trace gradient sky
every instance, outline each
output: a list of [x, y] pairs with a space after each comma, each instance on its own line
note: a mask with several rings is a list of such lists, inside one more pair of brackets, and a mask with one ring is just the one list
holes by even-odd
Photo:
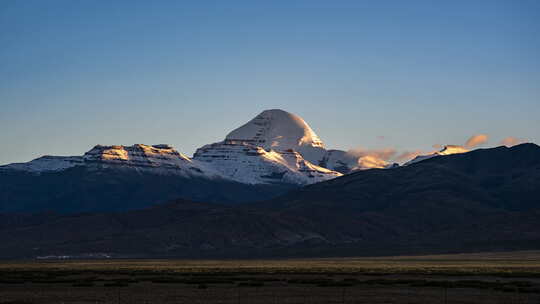
[[96, 144], [168, 143], [190, 156], [197, 147], [223, 139], [228, 132], [244, 123], [265, 109], [280, 108], [302, 116], [330, 148], [374, 148], [391, 147], [400, 150], [430, 150], [433, 144], [463, 144], [473, 133], [489, 134], [489, 146], [496, 146], [503, 137], [513, 136], [540, 143], [540, 1], [293, 1], [61, 1], [1, 0], [0, 8], [0, 164], [29, 160], [42, 155], [80, 155]]

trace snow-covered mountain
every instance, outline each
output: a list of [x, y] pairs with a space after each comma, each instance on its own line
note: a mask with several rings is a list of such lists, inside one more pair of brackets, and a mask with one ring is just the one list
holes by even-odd
[[302, 157], [312, 163], [317, 164], [324, 156], [326, 152], [323, 143], [307, 123], [300, 117], [294, 114], [278, 109], [264, 111], [242, 126], [234, 130], [227, 135], [225, 139], [227, 141], [241, 142], [247, 144], [260, 147], [266, 150], [286, 151], [291, 149], [300, 153]]
[[92, 165], [101, 168], [109, 168], [130, 169], [142, 171], [148, 171], [161, 174], [174, 174], [188, 177], [193, 176], [221, 177], [221, 174], [202, 163], [191, 159], [187, 156], [179, 152], [169, 145], [164, 144], [151, 146], [141, 144], [137, 144], [132, 146], [104, 146], [98, 145], [83, 155], [83, 159], [86, 164]]
[[131, 146], [122, 146], [118, 145], [108, 146], [97, 145], [82, 156], [44, 156], [26, 163], [19, 163], [0, 166], [0, 170], [16, 170], [39, 174], [45, 172], [56, 172], [79, 166], [94, 169], [109, 169], [130, 170], [138, 172], [148, 172], [163, 175], [176, 175], [184, 177], [201, 177], [209, 179], [223, 179], [248, 184], [281, 184], [304, 185], [331, 179], [354, 170], [363, 168], [359, 158], [339, 150], [326, 150], [322, 141], [306, 122], [298, 116], [282, 110], [275, 109], [264, 111], [245, 124], [229, 133], [222, 142], [206, 145], [198, 149], [192, 159], [167, 145], [148, 145], [138, 144]]
[[284, 151], [266, 150], [262, 148], [241, 142], [226, 140], [224, 142], [207, 145], [197, 150], [194, 159], [190, 158], [167, 145], [156, 145], [152, 146], [139, 144], [131, 146], [107, 146], [97, 145], [82, 156], [44, 156], [26, 163], [18, 163], [0, 166], [0, 170], [12, 170], [32, 172], [36, 174], [63, 171], [72, 167], [81, 166], [94, 170], [105, 169], [130, 170], [142, 173], [149, 173], [163, 175], [173, 175], [185, 177], [202, 177], [210, 179], [223, 179], [248, 184], [271, 184], [276, 183], [304, 185], [322, 181], [341, 176], [341, 173], [333, 171], [314, 165], [303, 158], [301, 154], [291, 149]]
[[240, 182], [249, 184], [268, 183], [285, 183], [305, 185], [334, 178], [343, 174], [317, 166], [304, 159], [301, 154], [291, 149], [277, 151], [272, 149], [266, 150], [264, 148], [242, 141], [227, 140], [204, 146], [196, 151], [194, 159], [206, 163], [227, 177]]
[[196, 151], [193, 159], [207, 164], [227, 177], [240, 182], [249, 184], [268, 183], [287, 183], [304, 185], [331, 179], [343, 174], [317, 165], [326, 153], [323, 143], [315, 133], [303, 119], [298, 116], [282, 110], [265, 110], [242, 126], [229, 133], [223, 141], [203, 146]]
[[118, 145], [108, 146], [97, 145], [82, 156], [44, 156], [26, 163], [18, 163], [1, 166], [0, 169], [7, 170], [18, 170], [36, 173], [56, 171], [61, 171], [78, 166], [83, 166], [93, 169], [104, 169], [109, 168], [125, 170], [133, 170], [143, 172], [149, 172], [159, 174], [167, 174], [180, 175], [184, 177], [201, 176], [212, 177], [222, 177], [220, 173], [208, 167], [203, 163], [191, 159], [183, 154], [178, 152], [168, 145], [155, 145], [151, 146], [141, 144], [137, 144], [132, 146], [122, 146]]
[[325, 145], [309, 125], [300, 116], [278, 109], [264, 111], [245, 124], [229, 133], [224, 141], [214, 144], [214, 148], [220, 146], [217, 150], [207, 146], [200, 149], [194, 154], [194, 159], [210, 162], [209, 152], [214, 159], [222, 159], [218, 162], [214, 161], [219, 171], [228, 170], [218, 168], [222, 166], [228, 167], [237, 165], [227, 163], [230, 162], [242, 161], [235, 157], [230, 160], [226, 155], [235, 154], [243, 147], [259, 147], [266, 151], [280, 154], [290, 151], [295, 151], [300, 162], [307, 163], [311, 169], [319, 172], [318, 178], [310, 178], [313, 182], [335, 177], [352, 171], [361, 167], [359, 158], [340, 150], [326, 150]]

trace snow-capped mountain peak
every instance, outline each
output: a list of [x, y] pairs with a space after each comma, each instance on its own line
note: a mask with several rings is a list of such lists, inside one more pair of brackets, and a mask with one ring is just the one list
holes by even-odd
[[245, 124], [229, 133], [225, 139], [231, 141], [242, 142], [261, 147], [267, 150], [284, 151], [291, 149], [301, 153], [304, 158], [314, 163], [319, 161], [325, 153], [324, 144], [308, 124], [300, 117], [294, 114], [278, 109], [271, 109], [262, 112], [254, 118]]
[[193, 159], [206, 163], [227, 177], [247, 184], [264, 183], [287, 183], [303, 185], [334, 178], [343, 174], [318, 165], [326, 153], [324, 145], [320, 139], [307, 123], [297, 115], [278, 109], [264, 111], [245, 124], [229, 133], [223, 141], [201, 147], [195, 153]]

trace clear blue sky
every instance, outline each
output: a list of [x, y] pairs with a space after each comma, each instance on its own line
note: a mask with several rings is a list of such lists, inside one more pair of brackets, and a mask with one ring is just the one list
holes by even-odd
[[0, 8], [0, 164], [28, 160], [43, 155], [80, 155], [96, 144], [169, 143], [190, 156], [198, 146], [221, 140], [229, 131], [247, 121], [264, 109], [281, 108], [302, 116], [330, 148], [348, 149], [360, 146], [368, 148], [392, 147], [401, 150], [430, 149], [433, 144], [463, 143], [473, 133], [487, 133], [490, 137], [489, 145], [496, 145], [503, 137], [514, 136], [540, 143], [540, 1], [316, 1], [75, 1], [31, 1], [1, 0]]

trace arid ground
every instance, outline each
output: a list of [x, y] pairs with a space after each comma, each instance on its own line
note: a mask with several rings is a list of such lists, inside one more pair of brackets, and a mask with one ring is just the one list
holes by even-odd
[[67, 303], [142, 303], [352, 303], [540, 303], [540, 251], [524, 251], [520, 252], [369, 258], [292, 259], [282, 260], [131, 260], [39, 261], [0, 261], [0, 303]]

